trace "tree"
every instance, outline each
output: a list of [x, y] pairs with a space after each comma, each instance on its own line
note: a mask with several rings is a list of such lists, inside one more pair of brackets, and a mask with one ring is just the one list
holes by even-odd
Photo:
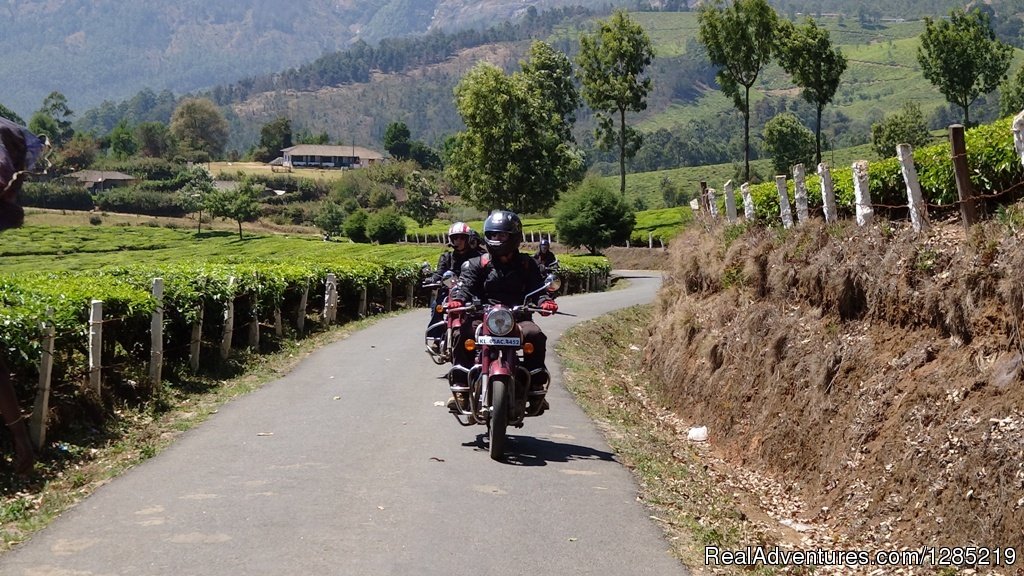
[[723, 93], [732, 98], [735, 106], [743, 115], [744, 125], [744, 181], [750, 181], [750, 140], [749, 135], [750, 113], [750, 90], [763, 68], [767, 66], [776, 50], [775, 39], [778, 18], [773, 8], [764, 0], [737, 0], [727, 7], [723, 7], [723, 0], [715, 0], [713, 4], [703, 4], [698, 14], [699, 30], [698, 37], [707, 50], [710, 61], [720, 68], [716, 76]]
[[109, 145], [111, 154], [118, 159], [125, 159], [134, 155], [138, 148], [132, 132], [129, 128], [126, 120], [121, 120], [110, 133], [109, 138]]
[[906, 143], [916, 148], [927, 144], [931, 138], [929, 131], [920, 107], [916, 102], [906, 101], [900, 111], [887, 117], [881, 122], [872, 125], [871, 131], [872, 143], [872, 149], [882, 158], [895, 157], [897, 144]]
[[351, 213], [345, 221], [344, 226], [344, 235], [354, 242], [363, 243], [370, 241], [367, 235], [367, 225], [369, 217], [368, 213], [364, 209], [360, 208]]
[[0, 104], [0, 116], [7, 119], [20, 125], [25, 125], [24, 121], [19, 115], [2, 104]]
[[[639, 112], [646, 109], [646, 97], [652, 87], [652, 80], [643, 73], [654, 57], [650, 38], [640, 25], [633, 22], [623, 10], [617, 10], [608, 21], [598, 21], [598, 29], [593, 35], [583, 34], [580, 39], [580, 52], [577, 59], [581, 76], [583, 98], [597, 113], [598, 127], [595, 134], [602, 149], [610, 149], [613, 142], [617, 142], [620, 168], [620, 193], [625, 195], [625, 161], [634, 156], [642, 141], [641, 135], [634, 129], [626, 125], [626, 111]], [[618, 130], [612, 117], [618, 112]]]
[[405, 185], [407, 200], [402, 206], [402, 212], [411, 218], [422, 228], [428, 225], [447, 207], [443, 194], [437, 185], [418, 171], [414, 171], [406, 177]]
[[261, 162], [269, 162], [277, 158], [281, 150], [292, 146], [292, 130], [290, 121], [287, 117], [281, 116], [261, 127], [260, 141], [254, 155], [254, 159]]
[[766, 152], [772, 157], [772, 163], [776, 174], [787, 174], [792, 166], [801, 163], [808, 164], [815, 154], [815, 141], [814, 134], [802, 124], [795, 114], [788, 112], [782, 112], [766, 123], [763, 134]]
[[66, 97], [58, 91], [53, 91], [45, 98], [40, 109], [31, 117], [28, 128], [36, 134], [44, 134], [48, 136], [54, 148], [61, 148], [69, 141], [74, 134], [71, 118], [75, 113], [68, 107]]
[[62, 172], [82, 170], [87, 168], [95, 162], [99, 148], [96, 140], [87, 134], [76, 134], [60, 149], [57, 162], [58, 166], [58, 171]]
[[456, 105], [466, 127], [447, 143], [446, 173], [467, 202], [478, 209], [486, 211], [499, 207], [522, 213], [542, 212], [554, 205], [561, 193], [580, 178], [584, 166], [582, 154], [573, 142], [565, 140], [558, 107], [566, 96], [548, 91], [550, 85], [531, 77], [530, 72], [522, 71], [507, 75], [493, 64], [482, 62], [473, 68], [456, 86]]
[[404, 160], [409, 158], [410, 154], [410, 140], [411, 134], [407, 126], [404, 122], [392, 122], [387, 127], [385, 131], [383, 142], [385, 150], [395, 158], [399, 160]]
[[396, 209], [392, 206], [371, 214], [367, 220], [366, 225], [366, 235], [370, 240], [379, 244], [391, 244], [396, 243], [402, 239], [406, 233], [406, 224]]
[[187, 213], [198, 212], [197, 223], [197, 233], [201, 233], [202, 212], [209, 195], [215, 191], [212, 177], [206, 169], [200, 166], [195, 166], [190, 169], [186, 169], [185, 176], [185, 183], [180, 192], [181, 204]]
[[175, 146], [173, 136], [167, 126], [162, 122], [144, 122], [135, 127], [135, 137], [137, 144], [138, 142], [139, 151], [143, 156], [155, 158], [162, 158], [168, 156]]
[[228, 141], [229, 129], [227, 121], [213, 102], [205, 98], [190, 98], [182, 101], [172, 115], [170, 127], [171, 132], [185, 152], [204, 152], [211, 157], [219, 157], [223, 152]]
[[1000, 84], [999, 88], [1000, 96], [1000, 116], [1006, 116], [1015, 115], [1024, 110], [1024, 67], [1021, 67], [1013, 77]]
[[576, 120], [575, 112], [581, 105], [581, 98], [574, 83], [572, 64], [566, 56], [545, 42], [536, 41], [531, 44], [529, 59], [521, 64], [521, 69], [527, 82], [538, 92], [547, 98], [551, 107], [553, 127], [560, 139], [566, 142], [576, 142], [572, 132]]
[[338, 236], [342, 235], [346, 218], [345, 212], [337, 203], [328, 201], [323, 203], [319, 211], [314, 219], [314, 223], [326, 234], [330, 236]]
[[779, 49], [779, 60], [784, 70], [791, 75], [795, 84], [802, 88], [802, 98], [815, 106], [816, 111], [814, 159], [816, 164], [821, 164], [821, 124], [823, 108], [833, 99], [840, 80], [847, 66], [847, 60], [839, 48], [833, 48], [828, 30], [818, 27], [813, 19], [807, 18], [805, 25], [799, 28], [787, 20], [779, 26], [782, 39]]
[[964, 125], [970, 126], [969, 108], [979, 95], [991, 92], [1005, 79], [1013, 54], [1013, 48], [997, 39], [990, 26], [988, 15], [977, 9], [966, 12], [960, 8], [950, 12], [950, 20], [936, 20], [926, 17], [924, 30], [918, 50], [918, 60], [924, 75], [945, 97], [947, 101], [960, 107], [963, 111]]
[[557, 206], [555, 222], [558, 237], [561, 243], [576, 248], [583, 246], [592, 254], [597, 254], [599, 250], [628, 240], [635, 225], [635, 214], [621, 194], [616, 194], [596, 177], [588, 177], [580, 184], [575, 192], [567, 197]]
[[246, 178], [233, 190], [216, 190], [208, 194], [205, 199], [206, 209], [212, 216], [234, 221], [238, 223], [239, 238], [243, 239], [242, 223], [256, 220], [260, 216], [259, 196], [263, 187]]

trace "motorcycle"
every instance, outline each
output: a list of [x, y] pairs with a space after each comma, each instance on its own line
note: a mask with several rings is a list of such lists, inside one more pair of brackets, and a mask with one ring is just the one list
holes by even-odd
[[[476, 352], [476, 362], [470, 369], [454, 364], [449, 373], [450, 390], [457, 401], [453, 415], [462, 426], [487, 425], [490, 457], [495, 460], [503, 459], [508, 426], [523, 427], [525, 418], [543, 414], [543, 401], [550, 383], [550, 376], [545, 366], [529, 371], [522, 364], [524, 355], [533, 351], [530, 343], [523, 342], [517, 322], [531, 318], [532, 312], [543, 312], [541, 308], [527, 304], [530, 298], [545, 290], [555, 293], [562, 283], [557, 276], [549, 274], [541, 288], [526, 295], [522, 305], [510, 307], [499, 304], [482, 304], [478, 301], [448, 312], [463, 312], [448, 316], [466, 316], [465, 321], [480, 321], [473, 338], [462, 343], [467, 350]], [[531, 389], [531, 384], [537, 377], [543, 377], [543, 387], [537, 390]], [[460, 371], [465, 379], [456, 377]]]
[[[434, 303], [434, 314], [442, 319], [430, 324], [427, 328], [425, 334], [426, 351], [435, 364], [442, 365], [452, 361], [452, 347], [461, 327], [462, 319], [446, 313], [447, 295], [457, 281], [457, 276], [450, 270], [445, 272], [440, 281], [435, 283], [424, 283], [422, 287], [428, 289], [445, 290], [443, 297], [436, 295], [431, 299]], [[435, 338], [431, 333], [444, 325], [444, 332], [440, 339]]]

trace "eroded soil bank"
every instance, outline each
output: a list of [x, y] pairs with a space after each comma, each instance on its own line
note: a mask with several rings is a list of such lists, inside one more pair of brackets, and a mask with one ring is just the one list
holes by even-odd
[[1024, 249], [1012, 221], [997, 219], [966, 232], [957, 224], [941, 224], [921, 236], [886, 222], [871, 226], [808, 224], [789, 230], [715, 227], [688, 233], [672, 242], [665, 284], [654, 311], [644, 362], [661, 396], [682, 420], [709, 427], [711, 449], [731, 464], [764, 472], [806, 505], [794, 521], [826, 525], [842, 534], [840, 541], [887, 548], [934, 546], [1012, 547], [1024, 554], [1024, 383], [1022, 377], [1024, 314]]

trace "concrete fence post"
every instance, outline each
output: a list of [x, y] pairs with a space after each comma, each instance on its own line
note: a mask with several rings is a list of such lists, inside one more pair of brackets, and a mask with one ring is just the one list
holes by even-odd
[[150, 384], [154, 387], [160, 386], [162, 374], [163, 354], [163, 291], [164, 287], [162, 278], [154, 278], [152, 282], [152, 295], [156, 303], [156, 307], [151, 317], [151, 348], [149, 372]]
[[708, 211], [711, 218], [713, 220], [717, 219], [717, 205], [716, 190], [713, 188], [707, 188], [707, 193]]
[[220, 358], [227, 359], [230, 353], [233, 337], [234, 313], [234, 302], [235, 296], [233, 290], [235, 277], [229, 278], [228, 287], [229, 295], [225, 304], [223, 332], [220, 347]]
[[743, 198], [745, 220], [749, 222], [753, 222], [755, 218], [755, 212], [754, 205], [750, 189], [750, 185], [748, 182], [744, 182], [741, 186], [741, 194]]
[[735, 224], [737, 220], [737, 210], [734, 187], [732, 180], [725, 181], [724, 190], [726, 210], [726, 219], [729, 224]]
[[1015, 149], [1021, 161], [1022, 165], [1024, 165], [1024, 110], [1014, 118], [1012, 125], [1012, 130]]
[[856, 216], [857, 224], [861, 226], [870, 225], [873, 221], [873, 210], [869, 187], [868, 161], [854, 161], [853, 170]]
[[368, 290], [366, 286], [362, 286], [360, 290], [360, 300], [358, 308], [358, 314], [361, 319], [367, 315], [368, 299]]
[[337, 279], [335, 273], [328, 273], [325, 288], [325, 297], [322, 317], [324, 322], [328, 325], [334, 323], [336, 318], [337, 300]]
[[190, 342], [190, 367], [193, 373], [198, 373], [200, 362], [201, 347], [202, 329], [204, 318], [204, 310], [205, 306], [203, 302], [200, 302], [197, 312], [197, 318], [192, 327]]
[[89, 328], [89, 355], [88, 353], [90, 387], [96, 394], [98, 399], [100, 397], [102, 380], [101, 366], [102, 346], [103, 319], [103, 301], [97, 300], [91, 300]]
[[808, 197], [805, 178], [805, 166], [800, 162], [793, 167], [793, 171], [795, 187], [795, 198], [798, 223], [806, 223], [809, 219], [809, 214]]
[[833, 183], [829, 166], [823, 162], [818, 164], [817, 170], [820, 180], [824, 216], [827, 224], [835, 223], [837, 220], [837, 209]]
[[39, 367], [39, 380], [35, 402], [29, 428], [31, 440], [34, 448], [38, 451], [42, 450], [45, 445], [48, 420], [52, 375], [54, 345], [55, 341], [55, 328], [52, 320], [53, 308], [48, 306], [46, 313], [47, 319], [41, 323], [43, 341]]
[[898, 144], [897, 149], [897, 156], [901, 166], [901, 171], [906, 185], [909, 211], [912, 225], [915, 232], [920, 232], [928, 228], [927, 212], [914, 162], [912, 147], [908, 144]]
[[777, 175], [775, 179], [779, 198], [780, 210], [780, 215], [784, 228], [790, 228], [794, 226], [791, 207], [788, 196], [787, 183], [787, 177], [784, 175]]
[[384, 307], [386, 312], [391, 312], [393, 309], [393, 285], [391, 281], [388, 281], [385, 286], [385, 303]]

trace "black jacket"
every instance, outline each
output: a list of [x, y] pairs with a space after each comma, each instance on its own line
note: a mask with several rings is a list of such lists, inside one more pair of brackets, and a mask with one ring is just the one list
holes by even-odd
[[546, 267], [550, 267], [553, 263], [557, 262], [557, 258], [555, 254], [549, 250], [546, 252], [542, 252], [538, 250], [533, 256], [534, 260], [538, 262], [538, 264], [542, 265]]
[[443, 276], [445, 272], [451, 270], [458, 276], [461, 272], [462, 267], [464, 263], [472, 259], [480, 256], [481, 252], [468, 247], [465, 252], [461, 253], [453, 251], [446, 251], [440, 257], [435, 272], [430, 276], [429, 281], [433, 283], [439, 282]]
[[[464, 269], [459, 282], [452, 291], [451, 299], [469, 303], [475, 296], [485, 303], [499, 303], [509, 306], [521, 305], [525, 295], [540, 288], [544, 281], [536, 261], [528, 255], [517, 252], [507, 264], [492, 259], [487, 255], [472, 259]], [[537, 305], [551, 299], [547, 292], [543, 291], [533, 297]]]

